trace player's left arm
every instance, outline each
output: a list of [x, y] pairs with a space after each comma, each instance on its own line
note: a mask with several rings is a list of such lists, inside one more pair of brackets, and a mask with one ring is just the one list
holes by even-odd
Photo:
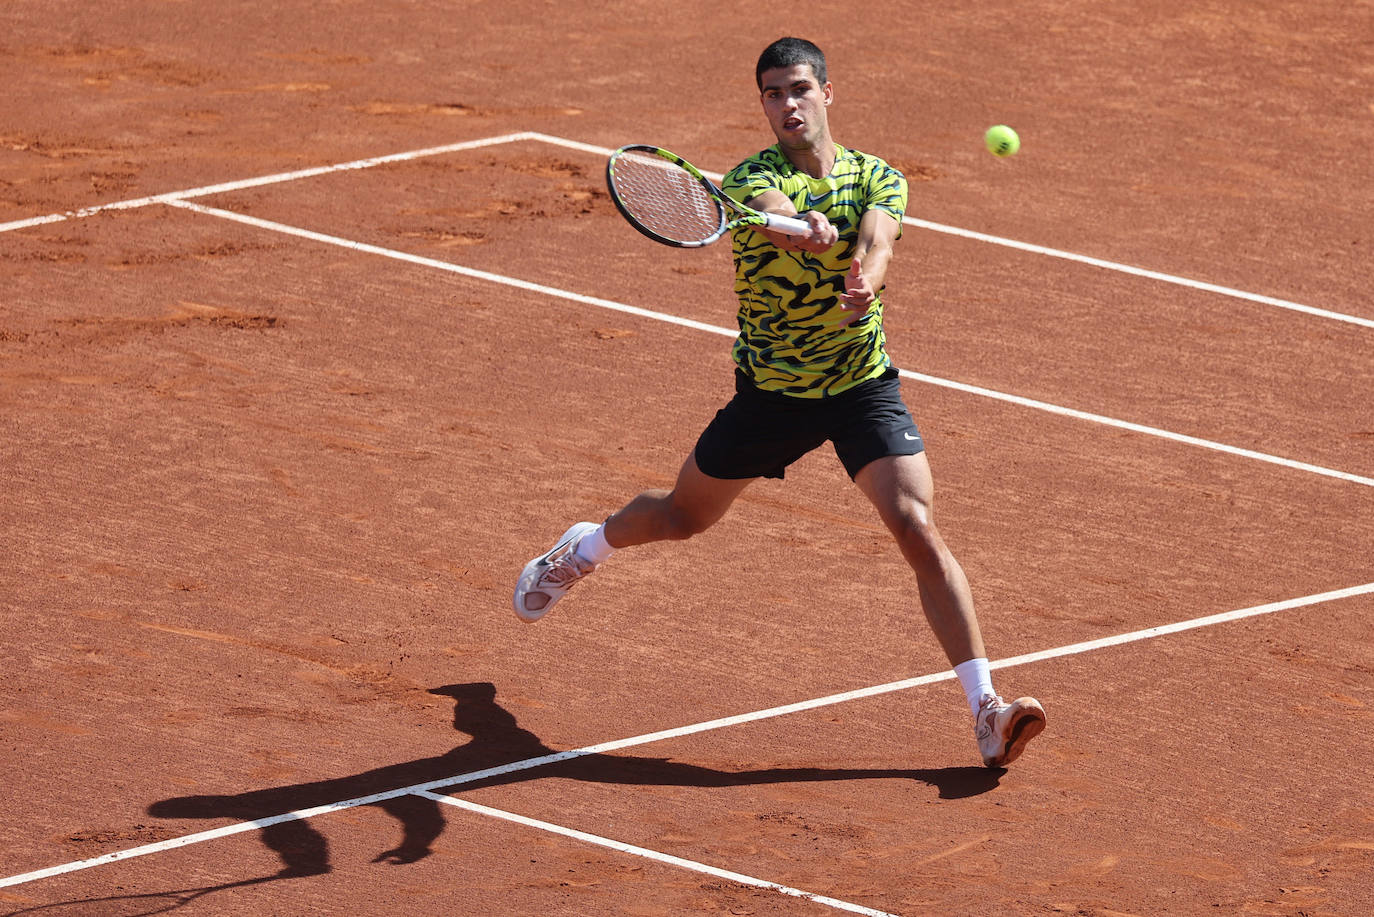
[[840, 298], [840, 305], [851, 314], [842, 323], [848, 325], [862, 318], [875, 303], [884, 286], [886, 273], [891, 260], [894, 244], [900, 233], [901, 224], [895, 215], [883, 209], [869, 209], [861, 218], [851, 265], [845, 279], [845, 289]]

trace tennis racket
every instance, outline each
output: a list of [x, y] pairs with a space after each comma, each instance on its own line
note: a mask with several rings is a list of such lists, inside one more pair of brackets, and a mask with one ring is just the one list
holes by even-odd
[[811, 227], [804, 220], [760, 212], [741, 205], [731, 199], [696, 168], [672, 152], [650, 145], [633, 144], [622, 147], [611, 154], [606, 171], [608, 188], [615, 205], [631, 225], [653, 240], [673, 246], [692, 248], [710, 244], [732, 229], [743, 226], [757, 226], [795, 236], [808, 235]]

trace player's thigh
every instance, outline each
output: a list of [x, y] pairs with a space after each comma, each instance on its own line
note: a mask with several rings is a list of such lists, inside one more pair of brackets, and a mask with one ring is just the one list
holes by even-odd
[[925, 451], [909, 455], [890, 455], [872, 461], [859, 470], [854, 479], [856, 484], [875, 507], [886, 526], [895, 533], [911, 526], [933, 527], [933, 480]]
[[669, 498], [671, 511], [691, 529], [701, 531], [718, 521], [728, 510], [738, 496], [756, 478], [718, 478], [707, 475], [698, 468], [694, 450], [684, 462]]

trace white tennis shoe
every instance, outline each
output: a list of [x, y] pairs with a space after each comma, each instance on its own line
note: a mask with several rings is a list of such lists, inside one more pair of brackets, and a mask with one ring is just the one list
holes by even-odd
[[1042, 732], [1046, 724], [1045, 712], [1038, 701], [1030, 697], [1022, 697], [1008, 704], [996, 695], [985, 695], [975, 718], [975, 733], [984, 763], [989, 768], [1004, 767], [1019, 757], [1028, 742]]
[[582, 558], [575, 553], [576, 547], [583, 537], [599, 528], [594, 522], [579, 522], [569, 528], [550, 551], [526, 564], [518, 580], [514, 595], [514, 609], [517, 616], [526, 623], [533, 623], [549, 612], [557, 601], [578, 582], [596, 569], [598, 565]]

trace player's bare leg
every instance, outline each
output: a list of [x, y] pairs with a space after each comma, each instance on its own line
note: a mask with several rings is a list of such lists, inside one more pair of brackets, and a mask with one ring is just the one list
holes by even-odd
[[917, 577], [921, 605], [930, 626], [965, 689], [975, 721], [975, 733], [986, 765], [1001, 767], [1018, 757], [1028, 741], [1045, 728], [1045, 713], [1034, 698], [1020, 698], [1007, 705], [992, 688], [986, 654], [965, 575], [935, 527], [933, 519], [933, 481], [925, 453], [911, 455], [886, 457], [867, 464], [856, 477], [856, 483], [876, 508]]
[[855, 482], [877, 509], [882, 520], [896, 540], [906, 560], [916, 574], [922, 607], [930, 626], [952, 665], [986, 655], [966, 577], [934, 525], [932, 512], [933, 482], [925, 453], [913, 455], [891, 456], [873, 461], [860, 471]]
[[693, 453], [685, 460], [672, 491], [652, 490], [641, 493], [607, 519], [604, 526], [604, 534], [608, 543], [616, 549], [663, 540], [683, 540], [705, 531], [721, 519], [737, 497], [754, 479], [721, 479], [710, 477], [699, 470]]
[[723, 516], [740, 492], [750, 483], [750, 479], [724, 480], [710, 477], [699, 471], [693, 454], [685, 461], [672, 491], [650, 490], [638, 495], [601, 525], [582, 521], [571, 526], [548, 552], [527, 562], [518, 580], [512, 602], [517, 616], [528, 624], [542, 619], [572, 587], [597, 569], [615, 549], [662, 540], [682, 540], [706, 530]]

